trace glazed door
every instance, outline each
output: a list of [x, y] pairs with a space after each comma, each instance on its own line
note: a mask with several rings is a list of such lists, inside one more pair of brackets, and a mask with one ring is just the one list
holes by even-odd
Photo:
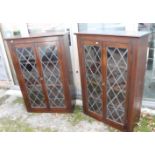
[[111, 43], [106, 45], [104, 49], [104, 55], [106, 58], [106, 68], [105, 73], [106, 83], [105, 87], [106, 91], [106, 97], [104, 101], [106, 103], [104, 107], [105, 110], [106, 108], [106, 113], [105, 118], [108, 122], [112, 123], [112, 124], [120, 126], [120, 127], [125, 125], [125, 123], [127, 115], [127, 110], [126, 112], [127, 106], [127, 96], [128, 92], [127, 91], [128, 85], [127, 80], [129, 67], [128, 62], [130, 58], [129, 57], [129, 47], [125, 44], [113, 44]]
[[60, 51], [59, 47], [60, 47], [58, 42], [56, 41], [52, 41], [54, 42], [49, 42], [37, 43], [36, 46], [37, 51], [40, 61], [41, 65], [42, 75], [45, 86], [46, 91], [46, 95], [48, 99], [49, 108], [52, 109], [52, 108], [57, 109], [65, 108], [66, 107], [65, 103], [65, 99], [63, 83], [63, 72], [61, 68], [62, 66], [62, 60]]
[[25, 43], [23, 44], [15, 44], [11, 53], [12, 55], [15, 68], [19, 83], [21, 88], [22, 88], [23, 96], [26, 102], [27, 107], [28, 109], [32, 109], [32, 108], [37, 110], [40, 109], [46, 109], [47, 107], [47, 101], [44, 94], [43, 89], [41, 82], [40, 76], [38, 70], [38, 64], [36, 58], [36, 54], [35, 47], [33, 43]]
[[81, 76], [83, 96], [83, 104], [85, 113], [89, 114], [91, 116], [100, 120], [102, 120], [103, 116], [103, 103], [102, 105], [103, 100], [102, 81], [102, 47], [101, 42], [93, 41], [84, 41], [82, 44], [80, 51], [80, 58], [81, 72]]

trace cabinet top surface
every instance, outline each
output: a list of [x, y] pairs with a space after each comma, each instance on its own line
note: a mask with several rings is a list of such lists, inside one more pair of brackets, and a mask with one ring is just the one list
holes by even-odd
[[117, 36], [128, 37], [139, 38], [144, 36], [149, 35], [149, 32], [145, 31], [146, 32], [141, 32], [135, 31], [137, 32], [131, 31], [98, 31], [94, 30], [96, 31], [82, 31], [74, 34], [79, 35], [94, 35], [109, 36]]
[[67, 34], [67, 32], [63, 32], [59, 33], [60, 32], [57, 32], [53, 33], [47, 33], [39, 34], [31, 35], [23, 37], [18, 36], [18, 37], [5, 38], [5, 40], [12, 40], [21, 39], [25, 39], [28, 38], [26, 39], [31, 38], [35, 38], [46, 37], [50, 37], [63, 36]]

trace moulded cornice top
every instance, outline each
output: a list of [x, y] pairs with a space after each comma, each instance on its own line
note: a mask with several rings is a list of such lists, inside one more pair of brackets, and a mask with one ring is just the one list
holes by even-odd
[[67, 32], [56, 32], [52, 33], [46, 33], [31, 35], [23, 37], [22, 36], [20, 37], [21, 36], [7, 38], [3, 38], [6, 40], [12, 40], [18, 39], [22, 39], [26, 38], [24, 39], [29, 38], [35, 38], [44, 37], [57, 36], [65, 36], [63, 35], [67, 34]]
[[144, 32], [139, 31], [133, 32], [135, 31], [99, 31], [95, 30], [93, 31], [83, 31], [75, 33], [77, 35], [96, 35], [111, 36], [115, 36], [130, 37], [138, 38], [151, 34], [147, 31], [142, 31]]

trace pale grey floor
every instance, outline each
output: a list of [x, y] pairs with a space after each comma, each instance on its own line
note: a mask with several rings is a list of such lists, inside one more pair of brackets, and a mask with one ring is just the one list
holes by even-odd
[[[25, 132], [29, 131], [38, 132], [38, 131], [51, 132], [97, 132], [119, 131], [117, 130], [112, 128], [107, 125], [92, 118], [86, 115], [82, 112], [82, 101], [80, 100], [76, 100], [76, 105], [77, 105], [73, 113], [69, 114], [47, 113], [31, 113], [27, 112], [27, 111], [24, 104], [20, 90], [10, 90], [0, 89], [0, 131], [13, 131], [20, 132], [25, 131]], [[155, 116], [155, 110], [148, 108], [144, 107], [146, 108], [142, 108], [142, 113], [146, 113]]]
[[32, 131], [36, 132], [40, 131], [57, 132], [84, 132], [82, 131], [89, 132], [99, 132], [116, 131], [105, 124], [94, 119], [86, 115], [82, 112], [82, 107], [79, 105], [75, 107], [74, 113], [67, 114], [49, 113], [33, 113], [27, 112], [22, 98], [20, 93], [21, 92], [17, 93], [18, 90], [6, 90], [0, 89], [0, 131], [15, 131], [19, 132], [24, 131]]

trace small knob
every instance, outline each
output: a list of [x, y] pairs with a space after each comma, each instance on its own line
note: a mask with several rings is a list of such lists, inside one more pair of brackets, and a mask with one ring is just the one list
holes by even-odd
[[105, 86], [105, 82], [104, 83], [103, 81], [102, 86]]
[[99, 44], [99, 42], [95, 42], [95, 44]]
[[40, 80], [43, 81], [43, 77], [41, 77]]

